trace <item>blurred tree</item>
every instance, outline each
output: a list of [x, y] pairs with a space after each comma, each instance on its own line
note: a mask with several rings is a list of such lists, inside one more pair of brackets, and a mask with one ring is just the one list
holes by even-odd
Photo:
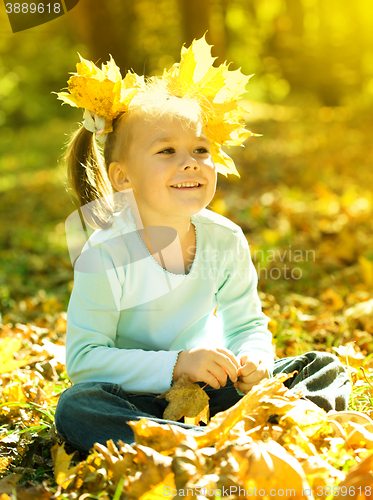
[[189, 46], [193, 40], [200, 38], [206, 33], [206, 40], [209, 44], [215, 46], [212, 52], [214, 57], [217, 57], [216, 64], [221, 64], [226, 58], [226, 27], [225, 20], [227, 4], [230, 0], [179, 0], [182, 24], [183, 36], [183, 40], [186, 46]]
[[40, 27], [13, 34], [4, 8], [0, 2], [0, 22], [5, 36], [0, 37], [0, 126], [19, 127], [70, 115], [66, 106], [62, 108], [50, 91], [59, 91], [65, 84], [69, 72], [74, 71], [78, 53], [100, 65], [112, 54], [123, 73], [130, 69], [140, 74], [158, 74], [178, 60], [182, 43], [188, 45], [207, 31], [206, 39], [213, 47], [212, 54], [217, 57], [217, 65], [226, 60], [233, 62], [231, 69], [241, 67], [245, 74], [255, 74], [249, 85], [250, 98], [259, 101], [297, 105], [309, 104], [331, 106], [342, 105], [360, 99], [370, 102], [373, 98], [373, 4], [371, 0], [257, 0], [111, 0], [80, 0], [76, 7], [66, 15]]
[[291, 23], [292, 33], [300, 40], [302, 39], [304, 30], [303, 31], [304, 11], [303, 2], [300, 0], [286, 0], [287, 13], [289, 17]]
[[136, 37], [133, 29], [135, 20], [134, 3], [132, 0], [122, 0], [119, 2], [104, 2], [101, 0], [82, 0], [71, 12], [71, 17], [76, 33], [76, 38], [87, 46], [89, 52], [83, 57], [91, 59], [97, 64], [101, 65], [102, 62], [107, 62], [110, 53], [124, 73], [129, 69], [133, 69], [137, 72], [141, 71], [140, 63], [136, 56]]
[[[181, 17], [182, 21], [182, 27], [184, 35], [184, 41], [187, 47], [194, 40], [192, 39], [202, 37], [205, 32], [210, 28], [210, 8], [211, 0], [179, 0], [180, 4], [180, 8], [182, 15]], [[207, 42], [212, 44], [211, 35], [209, 32], [206, 37]]]

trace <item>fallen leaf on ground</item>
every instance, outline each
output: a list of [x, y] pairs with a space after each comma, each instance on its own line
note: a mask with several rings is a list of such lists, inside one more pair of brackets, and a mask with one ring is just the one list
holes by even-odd
[[176, 425], [159, 424], [151, 420], [145, 419], [139, 419], [141, 420], [127, 422], [134, 432], [136, 444], [138, 444], [150, 447], [159, 452], [170, 455], [175, 451], [176, 447], [180, 445], [183, 441], [190, 443], [190, 446], [197, 448], [197, 444], [195, 442], [195, 435], [189, 430]]
[[272, 378], [268, 379], [264, 379], [257, 385], [238, 402], [226, 411], [216, 414], [210, 421], [204, 432], [199, 435], [195, 438], [199, 448], [209, 446], [215, 443], [224, 442], [225, 437], [234, 426], [245, 416], [253, 412], [258, 406], [263, 399], [275, 394], [281, 387], [285, 381], [293, 376], [295, 372], [288, 374], [279, 374]]
[[[332, 499], [340, 499], [347, 498], [350, 500], [365, 500], [371, 497], [373, 489], [373, 454], [371, 454], [349, 470], [344, 481], [339, 484], [338, 490]], [[348, 497], [345, 496], [348, 492]]]
[[0, 493], [12, 493], [15, 488], [17, 482], [21, 479], [22, 475], [20, 474], [11, 474], [1, 479], [0, 480]]
[[75, 453], [67, 454], [65, 450], [63, 444], [62, 446], [57, 443], [51, 448], [51, 453], [54, 464], [54, 471], [56, 483], [66, 489], [70, 483], [75, 476], [80, 467], [80, 464], [74, 467], [69, 468], [72, 457]]
[[254, 492], [256, 488], [260, 488], [267, 492], [272, 491], [271, 499], [291, 498], [297, 500], [303, 499], [303, 490], [310, 488], [303, 470], [298, 461], [285, 450], [284, 448], [274, 441], [270, 441], [266, 444], [261, 441], [255, 441], [248, 445], [245, 450], [239, 451], [232, 448], [232, 454], [240, 466], [238, 474], [243, 482], [246, 492], [250, 489], [253, 494], [253, 498], [258, 498]]
[[153, 487], [147, 492], [140, 497], [139, 500], [164, 500], [165, 496], [165, 491], [170, 492], [175, 488], [174, 475], [173, 473], [169, 473], [162, 482], [157, 485]]

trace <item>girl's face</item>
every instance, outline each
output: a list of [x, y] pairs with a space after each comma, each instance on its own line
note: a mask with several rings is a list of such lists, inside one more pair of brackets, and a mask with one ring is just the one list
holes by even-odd
[[[216, 169], [210, 153], [210, 144], [203, 132], [202, 123], [198, 120], [189, 124], [182, 122], [182, 118], [174, 117], [165, 117], [149, 120], [140, 117], [135, 120], [131, 133], [132, 137], [125, 160], [120, 164], [128, 179], [125, 188], [132, 188], [141, 215], [146, 223], [160, 224], [165, 221], [188, 219], [211, 203], [216, 187]], [[193, 185], [187, 188], [184, 184]]]

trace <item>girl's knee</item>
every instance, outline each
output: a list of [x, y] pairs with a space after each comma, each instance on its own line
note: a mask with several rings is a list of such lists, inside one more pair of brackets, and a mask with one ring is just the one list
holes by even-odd
[[111, 384], [103, 384], [95, 382], [84, 382], [75, 384], [67, 389], [60, 395], [55, 414], [56, 428], [61, 427], [61, 423], [65, 420], [76, 416], [84, 411], [85, 407], [97, 399], [98, 394], [105, 389], [100, 386], [105, 385], [113, 385]]
[[340, 368], [344, 369], [344, 366], [336, 355], [328, 352], [311, 351], [304, 355], [312, 359], [311, 360], [311, 361], [318, 364], [322, 364], [324, 366], [328, 366], [332, 364], [339, 367]]

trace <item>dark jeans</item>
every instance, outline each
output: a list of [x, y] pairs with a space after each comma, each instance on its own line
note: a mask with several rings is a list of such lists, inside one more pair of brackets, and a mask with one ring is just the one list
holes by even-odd
[[[88, 452], [96, 441], [105, 445], [110, 438], [115, 442], [119, 440], [132, 444], [134, 440], [133, 432], [126, 422], [143, 418], [147, 418], [161, 424], [175, 424], [195, 432], [204, 432], [205, 428], [162, 419], [163, 412], [168, 404], [165, 399], [156, 399], [156, 394], [142, 394], [127, 393], [116, 383], [87, 382], [75, 384], [61, 394], [57, 407], [55, 417], [55, 423], [58, 433], [69, 443], [82, 452]], [[351, 385], [346, 371], [335, 355], [312, 351], [300, 356], [281, 359], [275, 362], [274, 374], [291, 372], [297, 369], [298, 373], [284, 383], [288, 388], [303, 392], [304, 397], [312, 401], [326, 411], [333, 410], [341, 411], [346, 410], [351, 389]], [[226, 385], [217, 390], [207, 386], [205, 389], [210, 399], [210, 417], [229, 408], [241, 399], [229, 378]]]

